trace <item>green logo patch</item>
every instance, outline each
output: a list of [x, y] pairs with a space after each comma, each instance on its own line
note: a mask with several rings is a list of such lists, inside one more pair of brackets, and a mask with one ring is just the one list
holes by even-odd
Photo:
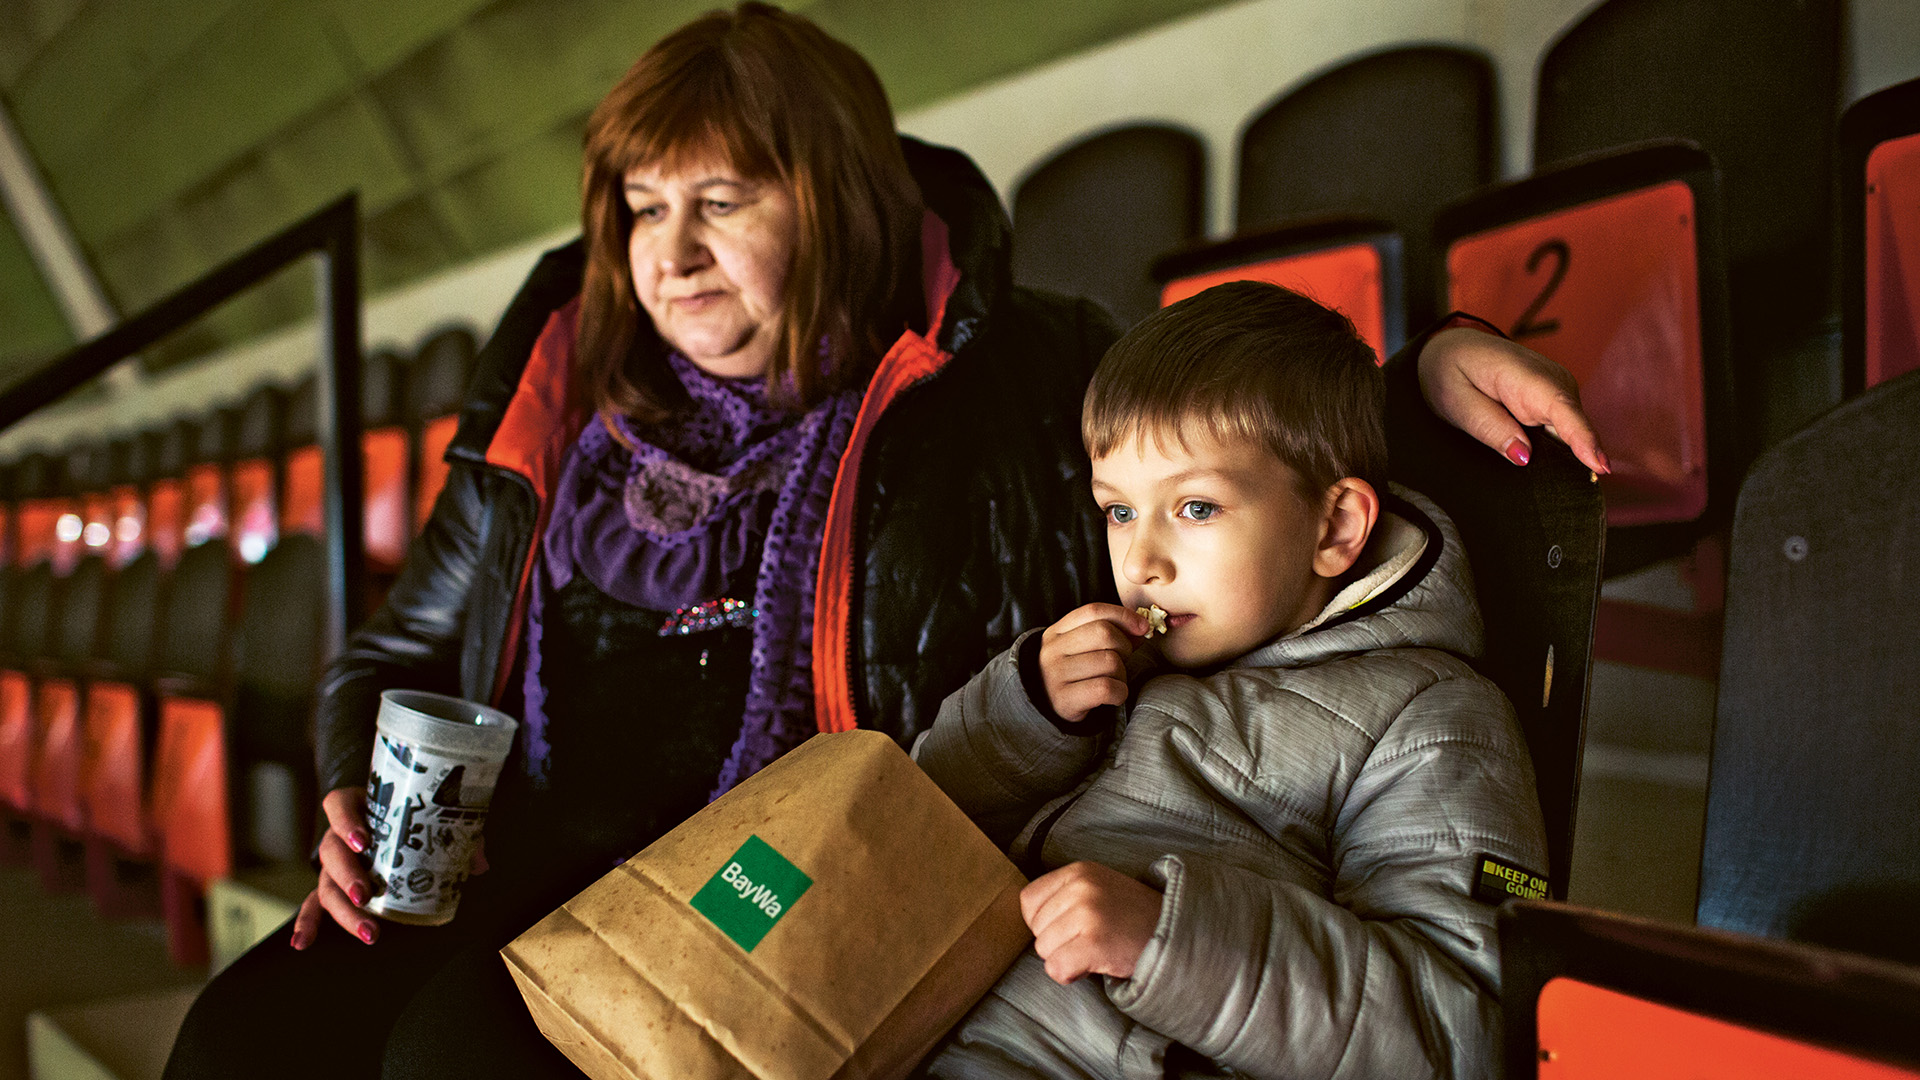
[[751, 952], [812, 883], [812, 879], [757, 836], [751, 836], [693, 898], [690, 904], [745, 951]]

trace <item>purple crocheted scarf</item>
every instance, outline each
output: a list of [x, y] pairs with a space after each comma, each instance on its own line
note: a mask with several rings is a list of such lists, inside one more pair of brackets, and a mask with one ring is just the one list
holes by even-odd
[[528, 604], [523, 726], [525, 767], [535, 784], [544, 786], [550, 745], [540, 662], [545, 599], [579, 573], [609, 597], [642, 608], [667, 612], [720, 598], [757, 550], [751, 668], [742, 727], [712, 794], [717, 797], [814, 733], [811, 655], [815, 589], [823, 530], [838, 464], [849, 439], [860, 402], [858, 391], [843, 391], [799, 416], [767, 407], [762, 380], [719, 379], [676, 354], [669, 362], [692, 399], [692, 408], [664, 426], [644, 428], [617, 420], [634, 451], [620, 444], [597, 416], [589, 422], [562, 464]]

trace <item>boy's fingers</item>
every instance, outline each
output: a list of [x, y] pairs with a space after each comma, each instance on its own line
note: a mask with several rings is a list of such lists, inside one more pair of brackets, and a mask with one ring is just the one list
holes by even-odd
[[1035, 920], [1044, 905], [1070, 878], [1067, 871], [1072, 870], [1071, 866], [1057, 869], [1042, 875], [1023, 887], [1020, 898], [1023, 917], [1030, 930], [1036, 930]]
[[1116, 624], [1135, 636], [1141, 636], [1146, 631], [1146, 620], [1130, 609], [1119, 605], [1102, 603], [1091, 603], [1076, 609], [1051, 626], [1045, 633], [1050, 637], [1060, 637], [1089, 624], [1102, 622]]
[[1087, 713], [1102, 705], [1123, 705], [1128, 697], [1127, 683], [1117, 679], [1102, 678], [1075, 682], [1052, 692], [1054, 711], [1063, 719], [1073, 723], [1083, 719]]
[[1087, 680], [1105, 678], [1126, 679], [1126, 670], [1124, 656], [1114, 649], [1061, 656], [1050, 664], [1043, 664], [1043, 673], [1049, 682], [1062, 687]]

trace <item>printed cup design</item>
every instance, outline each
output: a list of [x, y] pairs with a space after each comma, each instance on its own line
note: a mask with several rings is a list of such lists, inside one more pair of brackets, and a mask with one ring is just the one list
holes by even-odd
[[366, 908], [394, 921], [439, 925], [453, 918], [496, 783], [517, 723], [499, 712], [454, 698], [408, 691], [386, 691], [383, 698], [367, 790], [366, 814], [374, 838], [370, 868], [375, 877], [375, 895]]

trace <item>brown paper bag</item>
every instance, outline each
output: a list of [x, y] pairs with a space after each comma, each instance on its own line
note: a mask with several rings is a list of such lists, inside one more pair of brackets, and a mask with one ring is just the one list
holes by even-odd
[[1025, 878], [884, 733], [855, 731], [815, 737], [724, 796], [523, 933], [501, 952], [541, 1031], [593, 1080], [679, 1080], [747, 1076], [770, 1080], [902, 1077], [999, 977], [1031, 940], [1018, 907]]

